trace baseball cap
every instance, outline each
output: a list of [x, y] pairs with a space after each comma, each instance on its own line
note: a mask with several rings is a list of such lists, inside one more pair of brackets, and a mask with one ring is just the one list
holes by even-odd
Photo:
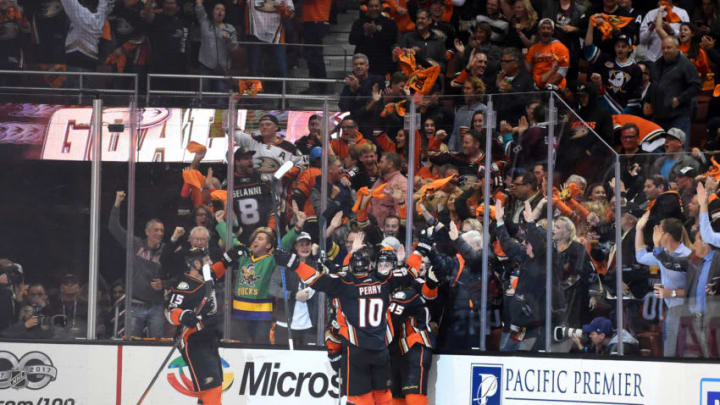
[[538, 24], [538, 27], [544, 24], [550, 24], [553, 29], [555, 29], [555, 22], [550, 18], [546, 18], [548, 17], [541, 19]]
[[616, 38], [615, 42], [622, 41], [626, 42], [631, 48], [633, 44], [631, 37], [625, 34], [621, 34]]
[[67, 273], [62, 277], [61, 284], [72, 283], [79, 283], [79, 280], [77, 276], [73, 273]]
[[311, 242], [312, 242], [312, 238], [310, 234], [306, 232], [300, 232], [295, 241], [295, 243], [297, 243], [303, 240], [307, 240]]
[[682, 167], [679, 171], [679, 175], [677, 176], [684, 176], [692, 178], [695, 178], [698, 174], [697, 170], [694, 167], [690, 166], [684, 166], [686, 167]]
[[273, 115], [269, 114], [263, 114], [258, 121], [259, 122], [266, 120], [272, 121], [274, 124], [279, 126], [279, 122], [277, 118]]
[[322, 154], [322, 148], [320, 147], [313, 147], [310, 152], [309, 156], [309, 160], [311, 161], [321, 158]]
[[612, 332], [612, 322], [608, 318], [604, 317], [597, 317], [592, 320], [590, 324], [583, 325], [582, 329], [585, 334], [588, 334], [592, 332], [603, 333], [608, 337]]
[[255, 151], [248, 148], [248, 147], [244, 146], [240, 146], [235, 152], [234, 155], [234, 159], [237, 160], [244, 156], [251, 156], [255, 154]]
[[681, 129], [677, 128], [670, 128], [666, 133], [666, 137], [669, 136], [674, 138], [684, 143], [686, 138], [686, 134]]

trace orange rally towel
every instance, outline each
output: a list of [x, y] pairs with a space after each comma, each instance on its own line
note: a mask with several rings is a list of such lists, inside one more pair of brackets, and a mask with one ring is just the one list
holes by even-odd
[[602, 39], [606, 40], [612, 37], [612, 33], [613, 29], [620, 29], [626, 26], [633, 21], [633, 17], [628, 17], [604, 14], [601, 14], [604, 20], [602, 23], [598, 23], [594, 16], [591, 16], [590, 20], [592, 25], [600, 30], [602, 34]]
[[203, 185], [205, 181], [205, 177], [199, 171], [195, 169], [185, 169], [182, 174], [184, 182], [190, 185], [199, 189], [202, 189]]
[[185, 149], [189, 152], [193, 153], [197, 153], [208, 149], [207, 148], [206, 146], [201, 144], [194, 141], [190, 141]]

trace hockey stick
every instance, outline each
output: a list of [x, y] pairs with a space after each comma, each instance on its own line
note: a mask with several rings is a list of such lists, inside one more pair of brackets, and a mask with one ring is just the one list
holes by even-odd
[[[176, 334], [176, 341], [171, 348], [171, 349], [151, 380], [149, 384], [143, 393], [136, 405], [141, 405], [147, 396], [162, 371], [172, 356], [175, 350], [178, 349], [182, 341], [182, 336], [187, 327], [183, 327], [178, 339]], [[195, 310], [195, 314], [199, 315], [206, 303], [210, 294], [210, 292], [214, 286], [212, 279], [205, 281], [206, 289], [206, 293], [201, 302]]]
[[[286, 284], [285, 266], [279, 266], [280, 268], [284, 300], [284, 307], [286, 315], [288, 341], [289, 349], [294, 350], [291, 328], [291, 322], [289, 310], [287, 285]], [[281, 205], [280, 197], [273, 189], [273, 195], [277, 206], [274, 212], [277, 237], [277, 247], [279, 250], [281, 246], [280, 217], [278, 211]], [[274, 182], [278, 182], [293, 166], [292, 161], [286, 161], [273, 175]]]

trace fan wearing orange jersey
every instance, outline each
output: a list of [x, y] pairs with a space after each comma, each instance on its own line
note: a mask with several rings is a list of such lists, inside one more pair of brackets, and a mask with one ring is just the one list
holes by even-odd
[[556, 88], [564, 88], [566, 84], [565, 76], [569, 67], [569, 49], [559, 41], [553, 38], [554, 28], [554, 22], [548, 18], [543, 18], [538, 25], [538, 30], [539, 42], [531, 46], [526, 57], [526, 64], [527, 70], [531, 72], [537, 89]]

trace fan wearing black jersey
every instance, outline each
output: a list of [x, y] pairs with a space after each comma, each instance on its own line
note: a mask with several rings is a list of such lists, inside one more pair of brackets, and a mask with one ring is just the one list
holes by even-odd
[[389, 321], [388, 309], [390, 292], [403, 285], [409, 285], [415, 277], [403, 269], [390, 272], [384, 275], [375, 271], [376, 262], [374, 249], [368, 246], [364, 246], [352, 253], [349, 264], [350, 271], [344, 275], [321, 273], [304, 263], [299, 263], [295, 255], [284, 251], [276, 251], [276, 260], [279, 265], [284, 265], [289, 269], [294, 269], [303, 281], [312, 288], [324, 292], [333, 299], [337, 310], [336, 318], [342, 340], [342, 360], [341, 373], [343, 380], [343, 391], [348, 398], [348, 402], [357, 405], [391, 405], [392, 399], [388, 384], [390, 375], [388, 345], [393, 339], [392, 325]]
[[253, 167], [253, 159], [254, 151], [245, 147], [241, 147], [236, 150], [234, 155], [235, 163], [235, 172], [233, 188], [233, 205], [235, 216], [240, 228], [237, 234], [238, 240], [245, 245], [249, 245], [249, 237], [256, 228], [266, 226], [274, 228], [272, 190], [270, 184], [262, 181], [260, 172]]

